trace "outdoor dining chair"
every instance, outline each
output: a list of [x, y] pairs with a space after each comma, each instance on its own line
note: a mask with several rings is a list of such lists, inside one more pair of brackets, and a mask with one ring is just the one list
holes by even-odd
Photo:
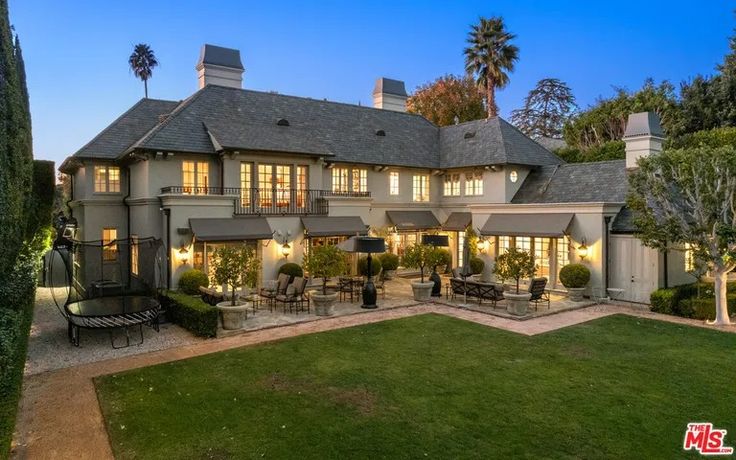
[[541, 277], [539, 278], [533, 278], [530, 282], [528, 291], [531, 295], [530, 302], [534, 303], [535, 310], [538, 310], [538, 304], [546, 302], [549, 310], [551, 304], [549, 291], [546, 288], [547, 282], [547, 278]]

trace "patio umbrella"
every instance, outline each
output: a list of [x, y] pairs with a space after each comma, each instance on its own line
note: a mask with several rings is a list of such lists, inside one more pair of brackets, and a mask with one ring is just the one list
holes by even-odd
[[464, 287], [464, 291], [463, 302], [460, 306], [464, 307], [468, 307], [469, 305], [467, 302], [467, 277], [471, 275], [472, 271], [470, 265], [470, 259], [471, 257], [470, 252], [470, 248], [466, 241], [463, 247], [463, 264], [461, 268], [461, 276], [463, 277]]
[[341, 242], [337, 244], [337, 248], [346, 252], [352, 253], [357, 252], [357, 237], [353, 236], [348, 239]]

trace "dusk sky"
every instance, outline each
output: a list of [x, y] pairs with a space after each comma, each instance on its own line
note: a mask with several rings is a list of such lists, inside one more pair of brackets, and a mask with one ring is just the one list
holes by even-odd
[[144, 95], [143, 84], [130, 73], [127, 60], [135, 43], [150, 43], [160, 62], [149, 85], [150, 98], [181, 100], [198, 89], [194, 66], [203, 42], [240, 49], [245, 67], [244, 84], [245, 88], [369, 105], [375, 77], [385, 76], [406, 81], [408, 91], [443, 74], [463, 72], [463, 50], [469, 26], [481, 16], [502, 15], [520, 48], [520, 59], [509, 86], [497, 94], [502, 116], [519, 107], [530, 88], [541, 78], [556, 77], [570, 84], [581, 108], [593, 103], [597, 97], [612, 95], [614, 85], [636, 90], [647, 77], [678, 83], [699, 74], [711, 74], [728, 49], [728, 38], [734, 28], [733, 1], [711, 0], [698, 2], [641, 0], [609, 2], [573, 1], [560, 2], [512, 1], [337, 2], [259, 1], [102, 1], [10, 0], [10, 18], [20, 36], [26, 64], [32, 109], [35, 157], [62, 162]]

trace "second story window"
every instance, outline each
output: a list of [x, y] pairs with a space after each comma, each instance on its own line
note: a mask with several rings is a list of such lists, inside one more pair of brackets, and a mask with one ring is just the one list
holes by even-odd
[[185, 194], [207, 194], [209, 185], [209, 170], [207, 162], [183, 161], [182, 164], [182, 186], [183, 184]]
[[242, 162], [240, 165], [240, 176], [241, 198], [241, 202], [243, 207], [248, 207], [251, 203], [252, 174], [252, 163]]
[[352, 169], [352, 188], [353, 192], [367, 192], [367, 169]]
[[276, 165], [276, 201], [278, 207], [284, 207], [289, 205], [291, 189], [291, 165]]
[[456, 174], [446, 174], [444, 180], [444, 196], [460, 196], [460, 174], [454, 173]]
[[465, 196], [476, 196], [483, 195], [483, 172], [470, 172], [465, 174]]
[[429, 188], [429, 182], [430, 178], [429, 175], [423, 174], [415, 174], [413, 177], [413, 202], [426, 202], [430, 201]]
[[301, 208], [306, 207], [306, 203], [308, 184], [308, 166], [303, 165], [299, 165], [296, 170], [297, 206]]
[[94, 191], [97, 193], [120, 193], [120, 171], [118, 167], [112, 166], [94, 166]]
[[272, 198], [273, 192], [273, 179], [274, 165], [268, 164], [258, 164], [258, 191], [259, 201], [258, 205], [261, 207], [271, 207], [273, 202]]
[[395, 171], [389, 172], [389, 195], [396, 196], [400, 194], [399, 181], [399, 172]]
[[342, 168], [336, 167], [332, 169], [332, 192], [343, 193], [349, 191], [349, 187], [348, 180], [349, 177], [348, 172], [348, 168]]
[[117, 238], [117, 229], [113, 228], [105, 227], [102, 232], [102, 254], [104, 262], [113, 262], [117, 261], [118, 253], [118, 247], [116, 242]]

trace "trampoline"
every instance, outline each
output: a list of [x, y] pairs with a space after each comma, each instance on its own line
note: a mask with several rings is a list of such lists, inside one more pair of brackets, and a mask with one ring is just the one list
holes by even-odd
[[[57, 307], [68, 323], [68, 339], [73, 346], [80, 346], [80, 329], [100, 329], [109, 331], [112, 348], [124, 348], [131, 345], [131, 329], [137, 329], [139, 337], [138, 345], [143, 343], [143, 325], [158, 331], [160, 310], [159, 294], [164, 284], [162, 279], [164, 254], [162, 240], [153, 238], [116, 239], [111, 241], [80, 241], [75, 239], [75, 226], [73, 221], [65, 221], [57, 227], [57, 236], [52, 251], [47, 258], [46, 283], [50, 288]], [[124, 342], [121, 346], [116, 341], [115, 334], [118, 330], [124, 333]]]

